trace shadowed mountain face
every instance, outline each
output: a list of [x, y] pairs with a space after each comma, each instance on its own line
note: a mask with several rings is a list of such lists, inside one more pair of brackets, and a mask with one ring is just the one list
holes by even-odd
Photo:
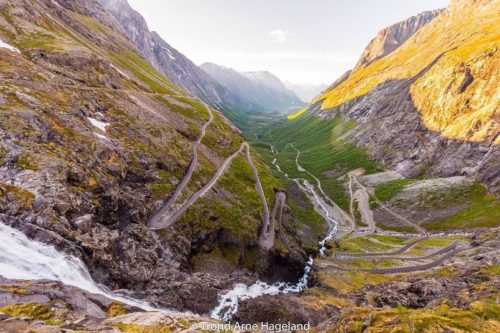
[[246, 106], [250, 107], [257, 105], [266, 110], [278, 110], [276, 111], [299, 108], [306, 104], [299, 99], [295, 93], [287, 89], [281, 81], [275, 76], [268, 72], [254, 72], [240, 73], [232, 69], [221, 66], [211, 63], [205, 63], [200, 67], [213, 77], [218, 82], [229, 90], [242, 101], [246, 101]]
[[[324, 118], [332, 118], [339, 115], [346, 120], [352, 121], [355, 125], [344, 138], [367, 150], [370, 155], [385, 166], [412, 177], [421, 175], [434, 176], [469, 175], [477, 176], [489, 185], [493, 191], [500, 191], [500, 162], [498, 111], [500, 92], [498, 84], [498, 32], [500, 3], [496, 1], [455, 0], [445, 11], [425, 13], [383, 30], [367, 48], [357, 67], [335, 82], [322, 96], [318, 97], [308, 113]], [[396, 48], [380, 47], [392, 39], [404, 41], [408, 36], [412, 36]], [[400, 39], [387, 36], [405, 36]]]

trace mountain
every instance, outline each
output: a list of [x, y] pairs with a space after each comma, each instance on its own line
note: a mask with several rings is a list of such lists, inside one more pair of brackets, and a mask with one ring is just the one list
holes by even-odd
[[[489, 298], [499, 296], [493, 281], [498, 275], [496, 258], [500, 253], [500, 150], [498, 113], [500, 97], [500, 88], [498, 84], [500, 39], [500, 2], [491, 0], [452, 0], [450, 5], [427, 23], [415, 27], [415, 17], [384, 30], [367, 48], [358, 65], [338, 79], [307, 108], [268, 128], [261, 136], [263, 154], [281, 176], [291, 180], [316, 194], [319, 212], [335, 229], [332, 239], [326, 241], [326, 255], [315, 258], [317, 288], [311, 288], [304, 297], [253, 299], [246, 303], [245, 309], [256, 308], [270, 312], [279, 302], [329, 304], [336, 310], [332, 317], [311, 331], [316, 332], [362, 332], [461, 331], [466, 325], [465, 315], [474, 318], [476, 332], [498, 331], [499, 322], [496, 315], [481, 317], [486, 312], [477, 310], [477, 306], [490, 311], [497, 305]], [[458, 290], [480, 276], [485, 278], [485, 293], [474, 290], [463, 297]], [[411, 36], [395, 48], [379, 47], [390, 43], [397, 36]], [[464, 316], [454, 315], [463, 311]]]
[[284, 111], [295, 108], [299, 108], [305, 105], [292, 91], [288, 90], [278, 78], [269, 72], [254, 72], [240, 73], [230, 68], [228, 68], [211, 63], [206, 63], [200, 66], [200, 67], [218, 82], [229, 90], [242, 101], [246, 101], [244, 105], [249, 109], [258, 110], [259, 108], [265, 111], [273, 110], [278, 111]]
[[121, 28], [128, 37], [146, 58], [150, 64], [176, 84], [192, 94], [200, 98], [214, 106], [229, 105], [238, 105], [240, 102], [231, 95], [229, 91], [220, 85], [184, 55], [171, 46], [155, 32], [150, 31], [144, 18], [128, 4], [127, 0], [100, 0], [100, 2], [105, 8], [117, 21], [117, 26]]
[[252, 81], [256, 84], [286, 94], [292, 95], [293, 97], [294, 93], [287, 89], [281, 80], [277, 77], [271, 73], [267, 71], [256, 71], [252, 72], [249, 71], [245, 72], [240, 73]]
[[438, 10], [428, 11], [424, 12], [392, 25], [380, 31], [374, 39], [368, 44], [363, 53], [355, 68], [364, 67], [394, 51], [402, 45], [422, 27], [431, 21], [444, 10], [439, 9]]
[[[153, 67], [168, 78], [174, 83], [185, 90], [221, 111], [248, 137], [253, 137], [257, 129], [254, 123], [256, 119], [262, 117], [263, 112], [267, 110], [266, 117], [276, 117], [280, 114], [273, 114], [269, 109], [281, 111], [285, 108], [296, 105], [304, 106], [296, 95], [282, 87], [277, 95], [274, 90], [264, 87], [257, 88], [258, 84], [248, 91], [243, 92], [223, 84], [197, 66], [185, 56], [170, 45], [155, 32], [150, 31], [144, 18], [128, 4], [127, 0], [98, 0], [116, 22], [115, 26], [121, 29]], [[279, 81], [276, 77], [270, 80]]]
[[329, 86], [322, 84], [318, 85], [312, 84], [296, 84], [288, 82], [284, 82], [286, 88], [296, 93], [302, 101], [310, 102]]
[[[144, 45], [153, 45], [153, 54], [163, 46], [177, 59], [180, 55], [139, 29], [132, 39], [97, 0], [32, 1], [28, 0], [0, 1], [0, 248], [0, 285], [18, 284], [20, 280], [55, 280], [60, 292], [45, 296], [48, 289], [42, 286], [26, 291], [0, 288], [0, 321], [34, 307], [40, 316], [28, 315], [32, 319], [49, 320], [60, 312], [52, 301], [61, 300], [81, 304], [76, 308], [63, 306], [63, 312], [83, 310], [91, 318], [107, 318], [109, 313], [123, 313], [125, 304], [132, 304], [131, 312], [158, 307], [208, 314], [219, 305], [219, 294], [239, 283], [254, 284], [258, 279], [269, 281], [295, 281], [304, 274], [308, 253], [316, 252], [325, 227], [319, 223], [311, 205], [304, 203], [292, 212], [281, 205], [280, 222], [280, 242], [274, 239], [275, 214], [271, 216], [269, 207], [279, 207], [285, 188], [236, 128], [222, 114], [180, 88], [150, 64], [136, 45], [143, 38]], [[69, 316], [49, 323], [58, 326], [76, 322]], [[78, 301], [67, 298], [82, 293]], [[156, 61], [169, 60], [158, 56]]]
[[[153, 332], [220, 331], [222, 322], [224, 331], [238, 330], [235, 325], [269, 323], [262, 331], [357, 332], [449, 332], [498, 332], [498, 258], [500, 254], [500, 201], [497, 194], [499, 162], [496, 128], [498, 97], [498, 1], [457, 0], [391, 53], [345, 74], [293, 120], [267, 124], [262, 104], [255, 118], [245, 118], [249, 126], [269, 128], [249, 144], [234, 125], [221, 112], [183, 89], [157, 70], [138, 47], [142, 38], [132, 38], [98, 0], [0, 0], [0, 332]], [[275, 98], [282, 86], [267, 74], [254, 74], [252, 79], [223, 67], [219, 70], [246, 102], [258, 95], [269, 104], [284, 104], [291, 97]]]
[[[497, 1], [452, 1], [451, 6], [423, 26], [398, 48], [363, 67], [358, 67], [339, 80], [314, 102], [308, 113], [332, 119], [338, 115], [356, 125], [344, 137], [351, 142], [365, 148], [374, 159], [408, 177], [468, 175], [477, 176], [495, 191], [499, 191], [498, 160], [499, 127], [495, 116], [498, 105], [499, 90], [495, 80], [498, 30], [493, 28], [499, 21], [493, 13], [499, 10]], [[393, 26], [378, 36], [387, 36], [387, 31], [392, 30], [403, 36], [410, 34]], [[371, 53], [375, 44], [371, 42], [359, 63], [366, 62], [366, 55]], [[403, 22], [396, 25], [414, 32], [414, 24]], [[431, 17], [427, 14], [409, 19], [415, 23], [418, 17]], [[387, 44], [380, 39], [380, 44]]]

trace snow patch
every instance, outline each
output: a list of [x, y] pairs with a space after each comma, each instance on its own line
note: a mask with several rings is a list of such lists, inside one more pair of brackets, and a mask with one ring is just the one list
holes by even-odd
[[101, 134], [94, 132], [92, 133], [97, 137], [106, 141], [110, 141], [111, 140], [107, 137]]
[[90, 117], [87, 117], [87, 118], [91, 123], [93, 126], [99, 129], [104, 132], [106, 132], [106, 127], [109, 126], [109, 123], [106, 123]]
[[162, 47], [163, 49], [167, 51], [167, 53], [170, 58], [170, 59], [175, 60], [176, 60], [176, 59], [172, 53], [168, 48], [164, 47]]
[[0, 48], [4, 48], [9, 50], [13, 52], [16, 52], [20, 54], [22, 53], [16, 48], [4, 42], [0, 39]]

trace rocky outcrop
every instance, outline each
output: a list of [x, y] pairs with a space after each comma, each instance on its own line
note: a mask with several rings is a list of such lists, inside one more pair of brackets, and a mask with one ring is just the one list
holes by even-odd
[[185, 313], [167, 311], [158, 311], [146, 312], [139, 308], [116, 301], [104, 296], [92, 294], [61, 283], [50, 281], [26, 281], [10, 280], [0, 277], [0, 331], [12, 333], [33, 332], [122, 332], [120, 328], [131, 327], [143, 330], [177, 332], [186, 330], [192, 325], [202, 322], [208, 323], [216, 322], [209, 318]]
[[374, 39], [370, 41], [370, 42], [363, 52], [363, 53], [354, 70], [364, 67], [377, 60], [387, 55], [397, 49], [403, 44], [421, 28], [432, 20], [444, 10], [442, 9], [437, 9], [439, 10], [427, 11], [411, 17], [403, 21], [394, 24], [380, 31]]

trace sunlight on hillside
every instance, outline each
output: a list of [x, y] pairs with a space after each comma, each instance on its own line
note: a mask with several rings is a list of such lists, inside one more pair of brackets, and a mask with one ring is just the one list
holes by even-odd
[[293, 120], [297, 118], [303, 114], [308, 110], [308, 107], [306, 107], [302, 109], [296, 113], [293, 114], [288, 116], [287, 119], [289, 120]]
[[[318, 99], [323, 100], [322, 109], [332, 108], [368, 93], [379, 85], [391, 80], [406, 80], [416, 77], [430, 65], [434, 66], [411, 86], [411, 95], [416, 106], [421, 113], [423, 121], [429, 129], [441, 132], [446, 138], [474, 141], [484, 141], [492, 138], [499, 129], [493, 118], [495, 112], [500, 102], [500, 89], [498, 85], [500, 67], [498, 53], [500, 45], [500, 1], [491, 1], [481, 11], [476, 7], [487, 1], [478, 2], [447, 10], [413, 36], [400, 48], [391, 54], [355, 72], [344, 82]], [[472, 79], [464, 77], [466, 69], [472, 75]]]

